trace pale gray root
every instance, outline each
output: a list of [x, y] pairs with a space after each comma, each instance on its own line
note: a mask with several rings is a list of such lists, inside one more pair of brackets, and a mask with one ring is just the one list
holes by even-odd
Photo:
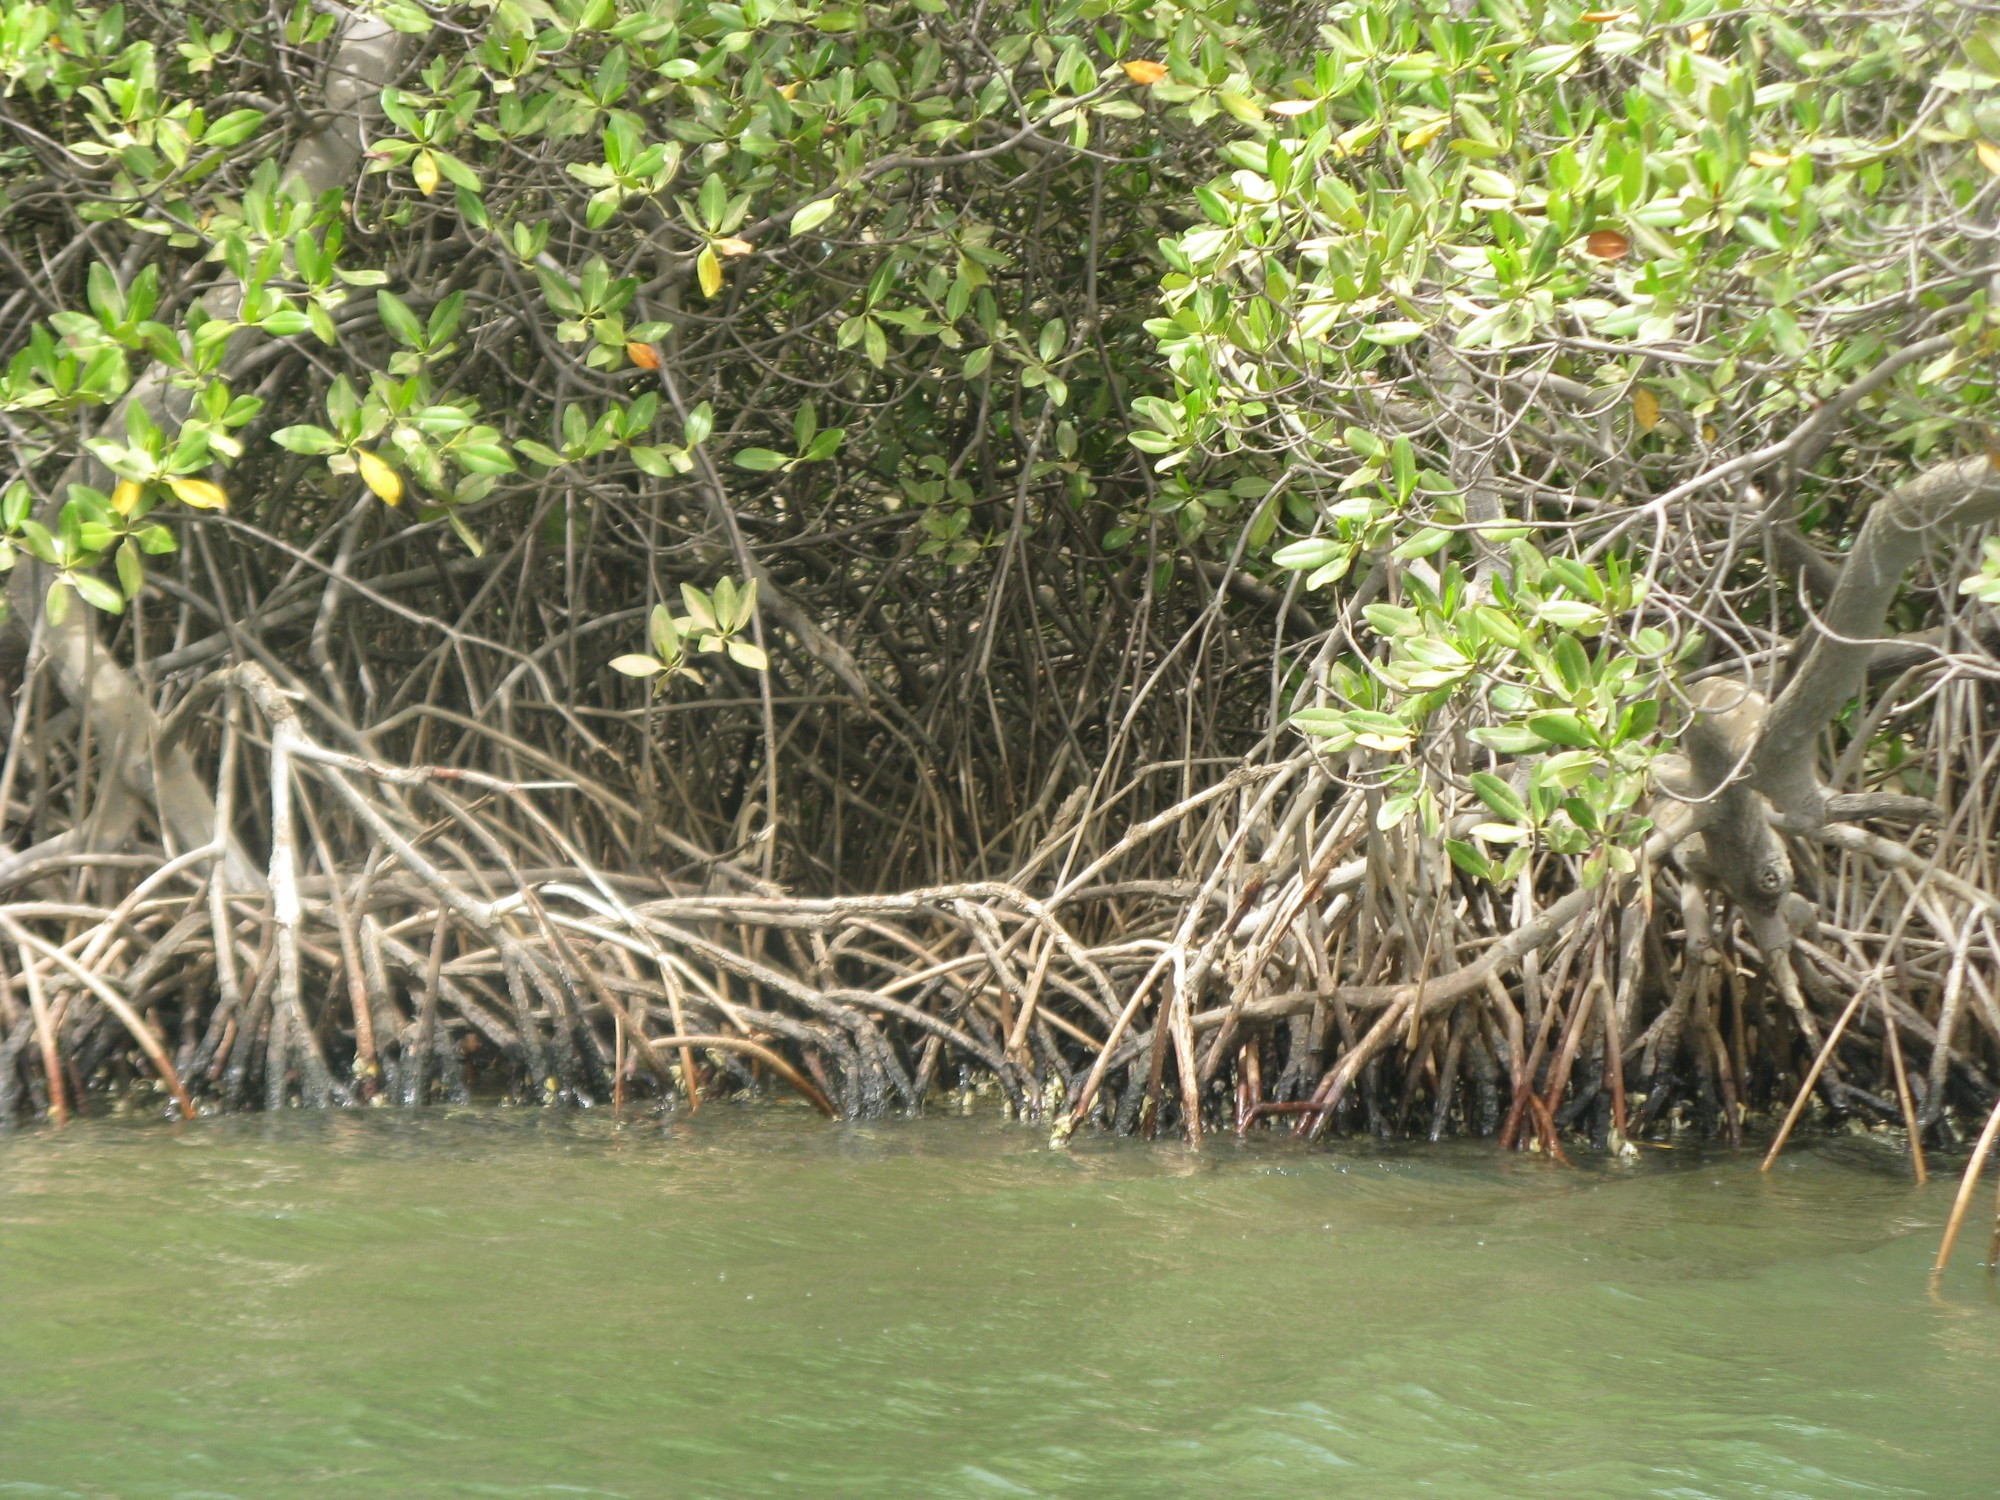
[[1906, 572], [1937, 537], [2000, 517], [2000, 470], [1989, 457], [1982, 456], [1940, 464], [1919, 474], [1876, 503], [1861, 528], [1822, 616], [1807, 627], [1806, 648], [1798, 669], [1771, 708], [1751, 760], [1750, 779], [1789, 827], [1805, 832], [1823, 826], [1828, 819], [1828, 793], [1818, 777], [1816, 751], [1819, 734], [1846, 703], [1861, 690], [1889, 608]]
[[1937, 537], [2000, 516], [2000, 466], [1983, 456], [1938, 465], [1919, 474], [1876, 504], [1864, 523], [1823, 612], [1808, 628], [1798, 669], [1773, 705], [1738, 677], [1711, 678], [1698, 684], [1690, 697], [1695, 714], [1684, 736], [1685, 756], [1663, 757], [1657, 771], [1662, 789], [1690, 804], [1677, 829], [1675, 860], [1699, 888], [1721, 890], [1740, 909], [1759, 949], [1774, 959], [1815, 921], [1812, 905], [1793, 890], [1793, 863], [1776, 827], [1810, 835], [1835, 820], [1887, 815], [1916, 821], [1926, 809], [1917, 799], [1883, 794], [1840, 796], [1829, 793], [1817, 770], [1818, 736], [1862, 686], [1881, 643], [1877, 639], [1904, 574]]

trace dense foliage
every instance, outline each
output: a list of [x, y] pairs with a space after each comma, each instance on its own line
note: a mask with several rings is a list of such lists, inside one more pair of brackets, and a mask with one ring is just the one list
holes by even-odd
[[[1159, 1117], [1169, 1052], [1191, 1132], [1210, 1086], [1323, 1126], [1359, 1083], [1377, 1129], [1428, 1100], [1433, 1128], [1626, 1130], [1626, 1063], [1652, 1117], [1688, 1101], [1735, 1130], [1751, 1101], [1796, 1090], [1822, 1045], [1826, 1102], [1947, 1130], [1950, 1101], [1991, 1097], [1992, 755], [1984, 700], [2000, 554], [1962, 545], [2000, 506], [1986, 419], [2000, 334], [2000, 25], [1962, 0], [1877, 0], [1847, 8], [1563, 0], [1065, 0], [1016, 6], [628, 0], [154, 7], [0, 0], [0, 118], [5, 563], [28, 668], [1, 777], [15, 884], [64, 876], [79, 914], [8, 917], [33, 1006], [6, 997], [4, 1090], [77, 1047], [163, 1046], [21, 922], [103, 911], [93, 962], [206, 911], [214, 973], [176, 1001], [181, 1067], [331, 1098], [330, 1048], [369, 1093], [398, 1058], [418, 1100], [439, 1038], [482, 1036], [530, 1092], [602, 1092], [660, 1012], [715, 1065], [780, 1043], [835, 1062], [847, 1106], [922, 1092], [946, 1049], [1034, 1107]], [[1846, 993], [1864, 995], [1902, 1093], [1850, 1078], [1827, 1035]], [[594, 882], [590, 924], [563, 928], [543, 899]], [[345, 1021], [300, 982], [314, 965], [347, 990]], [[1898, 1035], [1927, 1052], [1929, 1076], [1906, 1081]], [[83, 986], [52, 1019], [40, 986]]]

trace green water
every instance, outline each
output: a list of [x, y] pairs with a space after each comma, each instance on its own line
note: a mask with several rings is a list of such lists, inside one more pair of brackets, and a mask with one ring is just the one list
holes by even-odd
[[340, 1496], [929, 1497], [1988, 1497], [2000, 1492], [2000, 1305], [1972, 1241], [1937, 1298], [1924, 1289], [1950, 1187], [1915, 1190], [1873, 1141], [1804, 1147], [1767, 1178], [1748, 1156], [1657, 1151], [1635, 1167], [1585, 1163], [1570, 1171], [1476, 1147], [1306, 1152], [1274, 1143], [1183, 1151], [1100, 1140], [1052, 1154], [1038, 1131], [961, 1118], [838, 1127], [772, 1108], [714, 1111], [668, 1126], [497, 1112], [254, 1117], [178, 1127], [100, 1123], [0, 1137], [0, 1495], [267, 1500]]

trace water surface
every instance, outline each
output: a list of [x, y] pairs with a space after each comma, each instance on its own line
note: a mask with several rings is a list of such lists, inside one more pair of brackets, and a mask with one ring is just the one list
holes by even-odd
[[2000, 1493], [2000, 1297], [1976, 1265], [1985, 1233], [1973, 1230], [1939, 1297], [1924, 1286], [1951, 1187], [1917, 1190], [1872, 1140], [1803, 1146], [1768, 1177], [1750, 1155], [1651, 1150], [1636, 1167], [1586, 1161], [1570, 1171], [1474, 1145], [1400, 1150], [1213, 1144], [1202, 1153], [1102, 1140], [1051, 1153], [1040, 1131], [971, 1118], [831, 1127], [788, 1107], [720, 1108], [668, 1125], [502, 1111], [255, 1116], [174, 1127], [100, 1122], [0, 1137], [0, 1496], [279, 1500], [381, 1497], [1286, 1497], [1984, 1497]]

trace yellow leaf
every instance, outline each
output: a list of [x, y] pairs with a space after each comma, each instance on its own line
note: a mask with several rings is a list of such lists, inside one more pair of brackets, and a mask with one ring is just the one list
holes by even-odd
[[1753, 165], [1769, 168], [1783, 167], [1789, 165], [1791, 158], [1789, 154], [1760, 150], [1753, 150], [1748, 153], [1748, 161]]
[[719, 256], [728, 257], [738, 257], [753, 254], [754, 248], [751, 243], [741, 238], [725, 236], [714, 240], [713, 246]]
[[375, 454], [364, 449], [356, 448], [354, 454], [360, 475], [366, 485], [377, 497], [390, 506], [398, 505], [403, 493], [403, 482], [393, 468]]
[[1415, 128], [1403, 136], [1402, 145], [1405, 150], [1418, 150], [1428, 145], [1437, 139], [1449, 125], [1449, 116], [1442, 116]]
[[115, 486], [111, 499], [111, 507], [119, 516], [129, 516], [136, 505], [142, 493], [142, 486], [130, 480], [122, 480]]
[[697, 271], [700, 286], [705, 295], [713, 299], [722, 289], [724, 279], [722, 270], [715, 251], [712, 247], [705, 247], [697, 257]]
[[1168, 69], [1162, 63], [1148, 59], [1136, 59], [1123, 62], [1121, 66], [1131, 81], [1138, 84], [1149, 86], [1160, 82], [1168, 77]]
[[1633, 399], [1633, 415], [1642, 431], [1651, 432], [1659, 424], [1661, 413], [1659, 398], [1650, 390], [1642, 387], [1635, 392]]
[[427, 197], [433, 194], [440, 181], [440, 174], [434, 156], [428, 151], [422, 151], [412, 160], [412, 172], [414, 180], [421, 191]]
[[201, 509], [227, 509], [228, 497], [221, 487], [207, 480], [188, 478], [171, 478], [167, 482], [176, 497], [186, 504]]
[[1713, 38], [1713, 28], [1707, 22], [1695, 22], [1688, 27], [1688, 43], [1691, 50], [1697, 53], [1706, 53]]
[[1267, 106], [1271, 113], [1287, 117], [1295, 117], [1306, 113], [1319, 106], [1321, 100], [1282, 100], [1273, 102]]
[[1982, 141], [1976, 144], [1975, 151], [1979, 160], [1992, 175], [2000, 176], [2000, 147], [1988, 142]]

